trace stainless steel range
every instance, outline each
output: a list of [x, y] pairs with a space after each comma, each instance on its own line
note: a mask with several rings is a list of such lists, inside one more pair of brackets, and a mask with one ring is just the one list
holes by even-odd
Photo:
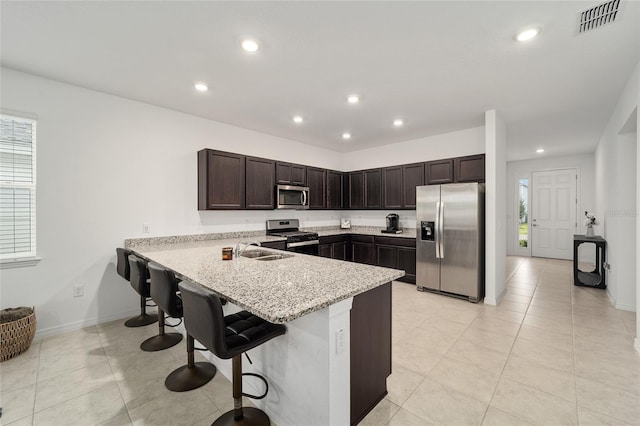
[[319, 238], [317, 233], [313, 232], [299, 231], [299, 219], [285, 219], [283, 220], [266, 220], [266, 231], [267, 235], [282, 237], [286, 238], [286, 250], [305, 254], [318, 255]]

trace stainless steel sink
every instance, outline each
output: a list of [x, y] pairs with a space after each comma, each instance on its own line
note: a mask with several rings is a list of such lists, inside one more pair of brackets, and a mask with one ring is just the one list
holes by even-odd
[[257, 260], [265, 261], [269, 261], [283, 259], [294, 256], [290, 254], [283, 254], [275, 253], [271, 251], [256, 249], [258, 250], [250, 250], [242, 252], [240, 256]]
[[255, 250], [251, 250], [243, 251], [240, 255], [240, 256], [250, 258], [255, 258], [265, 256], [273, 255], [274, 253], [270, 251], [262, 250], [259, 249]]
[[255, 260], [264, 261], [270, 261], [283, 259], [293, 257], [293, 255], [285, 254], [271, 254], [273, 255], [269, 255], [260, 257], [256, 257], [254, 258]]

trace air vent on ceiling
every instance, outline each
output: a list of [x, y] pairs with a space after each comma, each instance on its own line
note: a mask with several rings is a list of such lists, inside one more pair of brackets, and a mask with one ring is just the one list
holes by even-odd
[[595, 29], [606, 24], [613, 23], [616, 19], [618, 13], [619, 5], [621, 0], [611, 0], [591, 8], [580, 13], [579, 33], [581, 33]]

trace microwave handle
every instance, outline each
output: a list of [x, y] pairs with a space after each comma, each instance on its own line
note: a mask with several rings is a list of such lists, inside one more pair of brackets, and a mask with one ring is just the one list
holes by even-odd
[[301, 195], [302, 197], [302, 204], [303, 206], [307, 205], [307, 193], [306, 191], [302, 191]]

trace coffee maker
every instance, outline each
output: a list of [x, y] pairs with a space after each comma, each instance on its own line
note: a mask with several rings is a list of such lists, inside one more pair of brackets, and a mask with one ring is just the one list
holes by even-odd
[[402, 232], [402, 231], [399, 227], [399, 215], [394, 213], [392, 213], [386, 216], [386, 229], [381, 231], [384, 233], [392, 233], [397, 234]]

